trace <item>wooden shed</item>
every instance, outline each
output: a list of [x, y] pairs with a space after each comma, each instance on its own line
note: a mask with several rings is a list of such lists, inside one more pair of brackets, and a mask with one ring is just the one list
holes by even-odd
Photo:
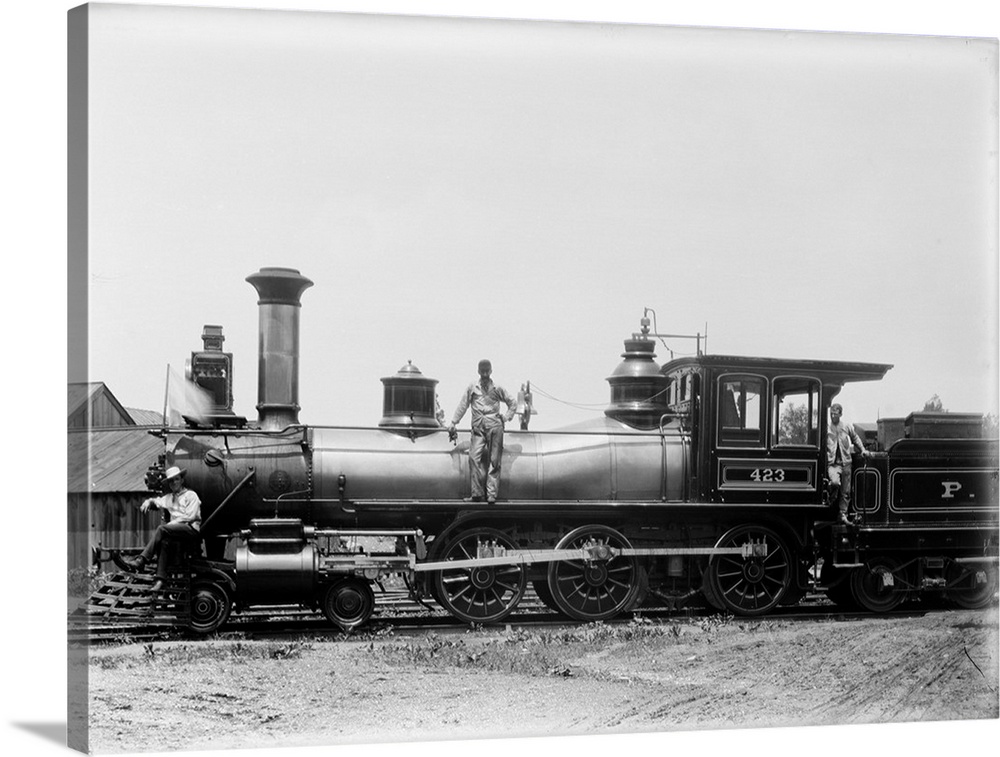
[[116, 426], [133, 426], [137, 424], [102, 381], [89, 383], [69, 383], [68, 388], [68, 429], [100, 428]]
[[147, 411], [132, 411], [148, 424], [138, 425], [133, 415], [120, 403], [103, 383], [69, 384], [68, 424], [68, 569], [84, 568], [91, 564], [92, 549], [97, 546], [108, 548], [143, 546], [160, 519], [158, 515], [142, 515], [137, 508], [145, 498], [151, 495], [144, 483], [145, 473], [164, 451], [162, 441], [149, 433], [160, 425], [149, 423], [158, 415]]

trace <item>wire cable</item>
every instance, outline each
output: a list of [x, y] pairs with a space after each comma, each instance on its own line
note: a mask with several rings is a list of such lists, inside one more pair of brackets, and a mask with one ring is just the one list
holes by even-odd
[[[560, 399], [540, 388], [536, 383], [532, 382], [532, 392], [537, 393], [555, 402], [578, 409], [585, 410], [601, 409], [609, 406], [606, 402], [592, 404], [580, 403], [575, 403]], [[632, 402], [652, 402], [668, 392], [665, 388], [642, 400], [632, 400]]]

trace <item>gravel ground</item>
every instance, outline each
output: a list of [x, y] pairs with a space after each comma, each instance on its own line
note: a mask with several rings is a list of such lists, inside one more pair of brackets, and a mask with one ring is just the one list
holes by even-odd
[[806, 621], [772, 620], [749, 622], [722, 618], [585, 626], [542, 631], [496, 629], [409, 637], [385, 635], [336, 639], [254, 640], [222, 637], [202, 642], [167, 642], [96, 647], [89, 654], [91, 749], [97, 753], [358, 743], [735, 728], [998, 718], [998, 611], [994, 607], [980, 611], [935, 611], [921, 617]]

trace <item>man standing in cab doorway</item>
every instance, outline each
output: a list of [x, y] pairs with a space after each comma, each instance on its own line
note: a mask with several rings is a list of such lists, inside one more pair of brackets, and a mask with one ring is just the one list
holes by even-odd
[[[489, 504], [495, 504], [498, 495], [503, 447], [504, 424], [512, 419], [515, 413], [516, 403], [505, 389], [497, 385], [491, 380], [492, 366], [489, 360], [483, 359], [478, 364], [479, 380], [469, 385], [462, 397], [448, 429], [449, 435], [454, 438], [456, 425], [461, 421], [467, 409], [472, 407], [472, 436], [469, 454], [471, 477], [471, 494], [470, 501], [479, 502], [485, 497]], [[508, 408], [506, 415], [501, 413], [500, 402], [505, 402]]]
[[827, 452], [828, 476], [833, 494], [836, 498], [841, 522], [849, 525], [848, 509], [851, 495], [852, 443], [865, 458], [871, 454], [864, 446], [861, 438], [850, 423], [841, 421], [843, 410], [839, 403], [833, 403], [830, 409], [830, 420], [827, 437]]

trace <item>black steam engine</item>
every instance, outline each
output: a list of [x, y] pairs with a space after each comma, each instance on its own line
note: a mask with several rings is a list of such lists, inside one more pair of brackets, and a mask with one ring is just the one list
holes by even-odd
[[[697, 596], [734, 615], [759, 615], [799, 600], [815, 581], [815, 565], [823, 565], [819, 585], [837, 603], [882, 611], [930, 590], [968, 608], [988, 604], [997, 590], [998, 441], [904, 439], [854, 465], [853, 523], [841, 524], [828, 500], [826, 476], [826, 410], [846, 383], [881, 379], [890, 365], [851, 362], [779, 360], [699, 354], [657, 365], [647, 323], [626, 342], [622, 361], [609, 378], [612, 401], [602, 417], [555, 432], [506, 431], [500, 501], [493, 505], [464, 501], [469, 493], [468, 432], [452, 442], [436, 416], [435, 383], [411, 364], [385, 379], [383, 420], [374, 428], [304, 426], [298, 423], [298, 356], [300, 296], [313, 283], [292, 269], [266, 268], [247, 278], [259, 294], [260, 338], [258, 423], [217, 422], [163, 431], [165, 454], [151, 472], [150, 488], [167, 465], [187, 469], [187, 484], [201, 496], [206, 554], [191, 561], [193, 629], [207, 633], [222, 625], [234, 609], [277, 604], [315, 606], [345, 630], [366, 622], [375, 607], [374, 581], [401, 575], [415, 597], [433, 600], [463, 622], [491, 624], [513, 613], [529, 587], [550, 608], [578, 621], [597, 621], [628, 612], [650, 599], [677, 604]], [[236, 538], [235, 559], [222, 559], [221, 544]]]

